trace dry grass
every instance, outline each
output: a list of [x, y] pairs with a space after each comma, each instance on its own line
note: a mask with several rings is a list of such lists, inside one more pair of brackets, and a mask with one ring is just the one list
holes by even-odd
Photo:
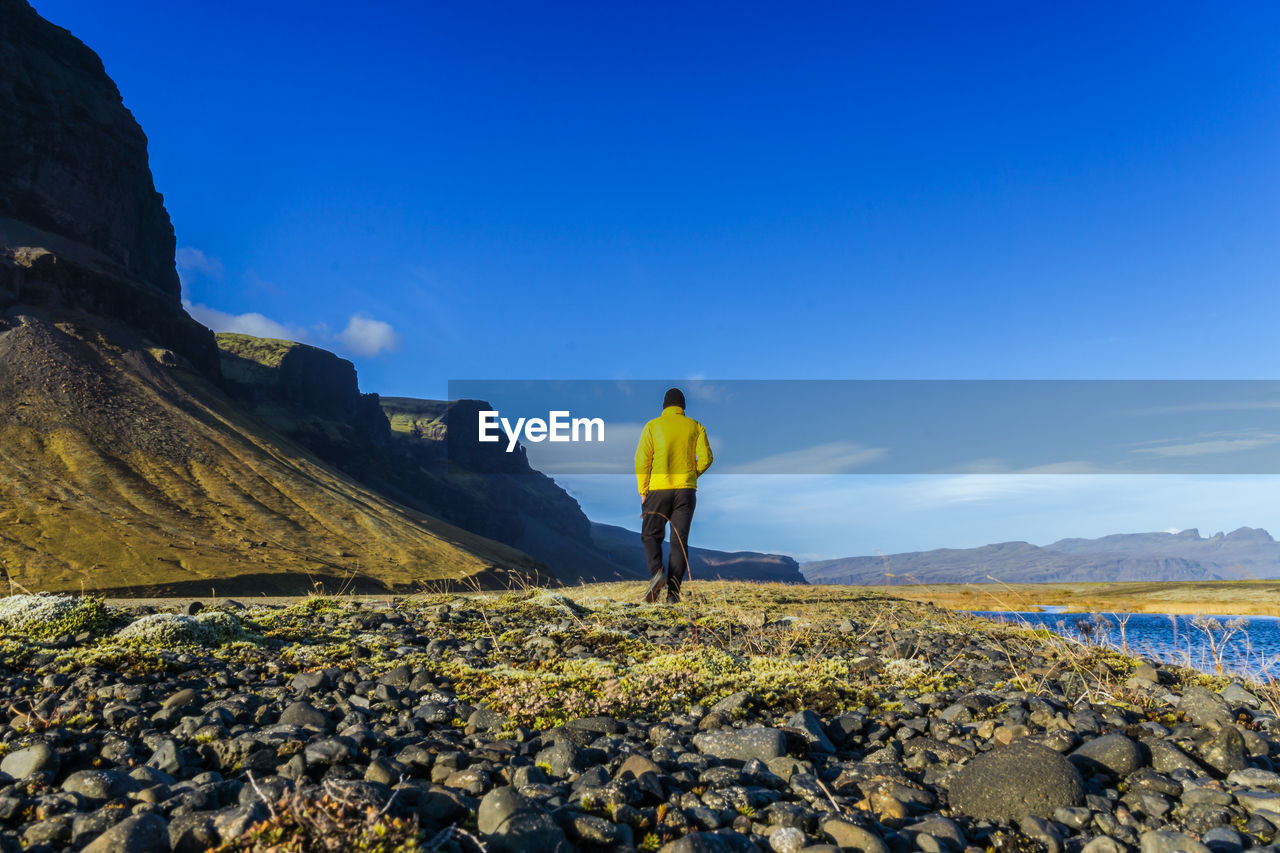
[[1075, 583], [1005, 584], [994, 581], [988, 584], [904, 584], [871, 588], [903, 598], [932, 603], [948, 609], [969, 610], [1033, 610], [1042, 605], [1066, 606], [1068, 612], [1122, 612], [1191, 615], [1210, 613], [1220, 614], [1280, 616], [1280, 580], [1248, 580], [1242, 581]]

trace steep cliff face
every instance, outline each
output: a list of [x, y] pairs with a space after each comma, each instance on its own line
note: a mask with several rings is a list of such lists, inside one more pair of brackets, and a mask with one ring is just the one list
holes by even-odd
[[299, 343], [223, 332], [216, 336], [224, 385], [268, 424], [341, 470], [354, 473], [367, 471], [373, 461], [371, 457], [390, 445], [390, 428], [380, 408], [378, 395], [360, 393], [354, 364], [325, 350]]
[[179, 298], [179, 285], [174, 266], [175, 235], [160, 194], [155, 191], [147, 157], [147, 140], [95, 53], [68, 32], [40, 18], [24, 0], [0, 0], [0, 115], [4, 116], [5, 131], [0, 137], [0, 215], [88, 246], [140, 282], [175, 301]]
[[55, 314], [87, 315], [122, 324], [160, 346], [173, 350], [206, 375], [217, 375], [216, 349], [210, 332], [190, 319], [181, 308], [179, 283], [174, 266], [175, 233], [148, 166], [146, 138], [95, 53], [68, 32], [40, 18], [24, 0], [0, 1], [0, 312], [21, 306]]

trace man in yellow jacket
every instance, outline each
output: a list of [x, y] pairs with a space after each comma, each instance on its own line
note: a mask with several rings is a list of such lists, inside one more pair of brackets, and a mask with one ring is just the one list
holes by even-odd
[[[698, 477], [712, 464], [713, 459], [703, 424], [684, 415], [685, 399], [681, 389], [671, 388], [665, 393], [661, 415], [645, 424], [634, 459], [639, 492], [642, 497], [642, 542], [652, 580], [645, 597], [646, 602], [656, 602], [663, 587], [667, 589], [668, 602], [679, 601], [680, 588], [688, 568], [688, 536], [696, 502], [696, 485]], [[662, 545], [668, 520], [672, 528], [667, 570], [663, 568]]]

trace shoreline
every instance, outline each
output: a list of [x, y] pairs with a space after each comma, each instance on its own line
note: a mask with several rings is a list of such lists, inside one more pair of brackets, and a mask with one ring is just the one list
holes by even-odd
[[1064, 615], [1095, 612], [1217, 616], [1280, 617], [1280, 580], [1225, 581], [1072, 583], [1005, 584], [998, 582], [983, 584], [924, 584], [878, 585], [865, 587], [882, 593], [933, 604], [952, 610], [1032, 611], [1038, 608], [1062, 606]]

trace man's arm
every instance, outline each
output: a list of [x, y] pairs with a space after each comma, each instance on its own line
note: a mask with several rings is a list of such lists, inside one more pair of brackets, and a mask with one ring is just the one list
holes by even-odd
[[639, 493], [643, 498], [648, 493], [654, 452], [652, 435], [650, 425], [646, 424], [642, 432], [635, 455], [635, 469]]
[[699, 477], [710, 467], [713, 461], [713, 455], [707, 437], [705, 429], [701, 424], [699, 424], [696, 448], [696, 472]]

